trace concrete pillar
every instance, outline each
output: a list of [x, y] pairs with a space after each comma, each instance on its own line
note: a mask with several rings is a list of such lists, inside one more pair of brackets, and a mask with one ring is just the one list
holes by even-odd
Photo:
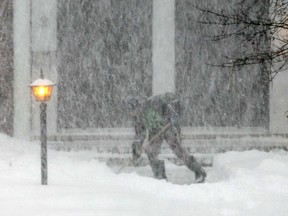
[[288, 89], [287, 84], [288, 76], [288, 72], [287, 70], [279, 73], [274, 79], [272, 84], [270, 88], [270, 128], [269, 128], [271, 133], [288, 133], [288, 118], [285, 116], [288, 116]]
[[30, 132], [31, 106], [31, 97], [30, 90], [28, 86], [30, 83], [31, 72], [30, 61], [31, 59], [30, 52], [30, 0], [14, 0], [13, 4], [14, 14], [14, 19], [13, 24], [14, 30], [14, 34], [13, 38], [14, 42], [14, 136], [21, 139], [29, 139]]
[[[41, 68], [45, 78], [49, 79], [57, 84], [57, 61], [56, 57], [57, 43], [57, 0], [32, 0], [32, 23], [32, 31], [31, 35], [32, 39], [31, 45], [32, 49], [32, 80], [38, 79], [40, 75]], [[51, 100], [47, 104], [47, 135], [55, 135], [57, 131], [57, 86], [55, 86], [53, 91]], [[39, 102], [33, 100], [32, 105], [32, 137], [39, 135], [40, 131], [39, 108]]]
[[175, 92], [175, 0], [153, 0], [153, 31], [152, 35], [153, 52], [153, 60], [152, 58], [153, 66], [153, 80], [152, 89], [153, 95], [155, 95], [167, 92]]
[[[287, 116], [288, 106], [288, 88], [287, 84], [288, 76], [288, 70], [286, 70], [279, 72], [274, 79], [270, 86], [270, 100], [269, 98], [270, 104], [270, 120], [269, 129], [271, 133], [288, 133], [288, 120]], [[275, 32], [274, 36], [276, 39], [272, 41], [272, 49], [279, 49], [279, 47], [283, 46], [282, 42], [282, 38], [286, 39], [288, 35], [288, 31], [284, 29], [280, 29], [277, 33]], [[282, 14], [277, 14], [277, 17], [275, 12], [276, 8], [280, 6], [275, 6], [278, 1], [271, 1], [270, 10], [270, 16], [273, 17], [277, 21], [282, 22], [280, 21], [287, 18], [285, 16], [283, 19]], [[275, 65], [275, 68], [281, 66], [281, 62], [279, 66]], [[284, 3], [288, 2], [287, 0], [285, 0]]]

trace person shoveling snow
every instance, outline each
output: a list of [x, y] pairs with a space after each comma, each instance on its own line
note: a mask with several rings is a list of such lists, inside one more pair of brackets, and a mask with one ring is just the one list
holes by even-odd
[[[193, 156], [188, 154], [182, 146], [181, 137], [181, 131], [179, 119], [180, 109], [180, 104], [175, 94], [171, 93], [165, 93], [165, 94], [154, 96], [147, 99], [140, 100], [140, 98], [129, 96], [125, 99], [125, 107], [128, 113], [133, 117], [135, 126], [135, 139], [132, 145], [132, 158], [135, 165], [140, 158], [143, 150], [146, 153], [155, 178], [158, 179], [167, 179], [164, 161], [158, 159], [162, 143], [165, 140], [174, 153], [189, 169], [195, 173], [196, 182], [203, 183], [206, 177], [206, 172]], [[145, 142], [146, 133], [148, 133], [148, 141]]]

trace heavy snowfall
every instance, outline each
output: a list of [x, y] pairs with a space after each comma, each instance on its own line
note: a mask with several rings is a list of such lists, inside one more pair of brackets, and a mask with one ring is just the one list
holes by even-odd
[[[34, 78], [38, 79], [41, 69], [46, 77], [58, 84], [48, 107], [48, 135], [74, 134], [83, 131], [89, 142], [94, 136], [92, 130], [113, 129], [125, 136], [120, 129], [131, 128], [132, 122], [121, 105], [126, 95], [150, 96], [166, 92], [179, 93], [184, 108], [181, 127], [189, 128], [211, 128], [216, 131], [207, 131], [207, 137], [217, 137], [206, 142], [226, 146], [217, 131], [223, 129], [224, 136], [231, 135], [230, 147], [239, 148], [236, 138], [244, 135], [240, 142], [249, 149], [254, 143], [250, 134], [255, 135], [264, 149], [276, 145], [278, 141], [271, 136], [279, 133], [287, 137], [287, 120], [285, 114], [288, 106], [287, 91], [287, 73], [280, 74], [271, 89], [265, 75], [271, 69], [264, 65], [247, 65], [236, 73], [231, 73], [230, 69], [211, 66], [222, 61], [226, 56], [245, 53], [247, 47], [255, 49], [250, 39], [243, 44], [240, 36], [224, 41], [213, 41], [210, 37], [222, 31], [219, 27], [204, 26], [195, 21], [205, 16], [189, 4], [190, 0], [161, 1], [151, 0], [136, 1], [102, 0], [95, 1], [89, 0], [76, 1], [60, 0], [41, 1], [7, 0], [0, 3], [1, 24], [0, 31], [0, 216], [175, 216], [288, 216], [288, 152], [277, 148], [266, 151], [251, 150], [247, 151], [229, 151], [211, 154], [211, 166], [204, 167], [207, 177], [204, 183], [195, 183], [194, 173], [165, 159], [168, 180], [155, 180], [149, 165], [135, 167], [107, 164], [99, 159], [100, 151], [74, 149], [66, 151], [57, 149], [50, 145], [52, 140], [48, 140], [48, 185], [41, 185], [40, 141], [27, 141], [23, 138], [35, 140], [39, 131], [39, 111], [28, 86]], [[198, 1], [200, 7], [209, 5], [222, 11], [222, 7], [233, 10], [233, 5], [226, 0]], [[271, 15], [270, 1], [262, 1], [253, 11], [263, 7], [265, 12], [260, 15]], [[260, 36], [260, 51], [271, 43]], [[196, 140], [185, 139], [185, 146], [192, 146]], [[204, 152], [212, 152], [212, 145]], [[287, 55], [281, 48], [280, 56]], [[236, 132], [227, 131], [231, 126]], [[93, 140], [94, 144], [99, 145], [98, 140]]]
[[96, 160], [97, 153], [92, 151], [74, 151], [66, 152], [49, 149], [48, 154], [48, 186], [41, 185], [40, 166], [40, 142], [30, 142], [16, 139], [0, 134], [0, 202], [1, 216], [43, 216], [50, 215], [56, 216], [77, 215], [81, 216], [96, 215], [115, 216], [122, 215], [128, 216], [149, 215], [162, 216], [187, 215], [208, 216], [215, 215], [232, 216], [236, 215], [255, 216], [286, 216], [288, 211], [288, 152], [276, 149], [269, 152], [263, 152], [255, 150], [250, 151], [221, 153], [213, 155], [213, 166], [205, 168], [208, 175], [206, 182], [202, 184], [193, 184], [194, 174], [184, 167], [179, 167], [166, 161], [168, 181], [152, 179], [149, 167], [140, 167], [116, 174], [117, 167], [111, 168]]

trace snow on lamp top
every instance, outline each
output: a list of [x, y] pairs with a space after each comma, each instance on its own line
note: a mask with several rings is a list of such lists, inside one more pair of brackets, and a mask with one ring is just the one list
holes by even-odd
[[30, 84], [30, 86], [32, 89], [34, 95], [36, 99], [36, 101], [45, 102], [45, 101], [49, 101], [52, 94], [53, 86], [56, 84], [51, 81], [47, 79], [41, 78], [43, 79], [38, 79], [34, 81], [34, 82]]
[[34, 82], [30, 84], [31, 87], [36, 86], [53, 86], [56, 84], [51, 81], [51, 80], [43, 78], [44, 79], [38, 79], [34, 81]]

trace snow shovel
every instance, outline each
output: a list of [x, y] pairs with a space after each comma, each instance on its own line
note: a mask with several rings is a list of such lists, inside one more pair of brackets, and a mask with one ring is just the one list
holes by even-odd
[[[172, 124], [173, 123], [169, 123], [165, 125], [156, 135], [152, 137], [152, 139], [148, 141], [148, 135], [146, 135], [145, 140], [142, 146], [142, 151], [140, 152], [142, 152], [154, 141], [169, 128]], [[128, 162], [124, 164], [124, 165], [119, 168], [120, 169], [116, 171], [116, 174], [118, 174], [125, 168], [130, 164], [136, 164], [140, 161], [141, 157], [139, 157], [135, 162], [132, 158], [128, 160]]]

